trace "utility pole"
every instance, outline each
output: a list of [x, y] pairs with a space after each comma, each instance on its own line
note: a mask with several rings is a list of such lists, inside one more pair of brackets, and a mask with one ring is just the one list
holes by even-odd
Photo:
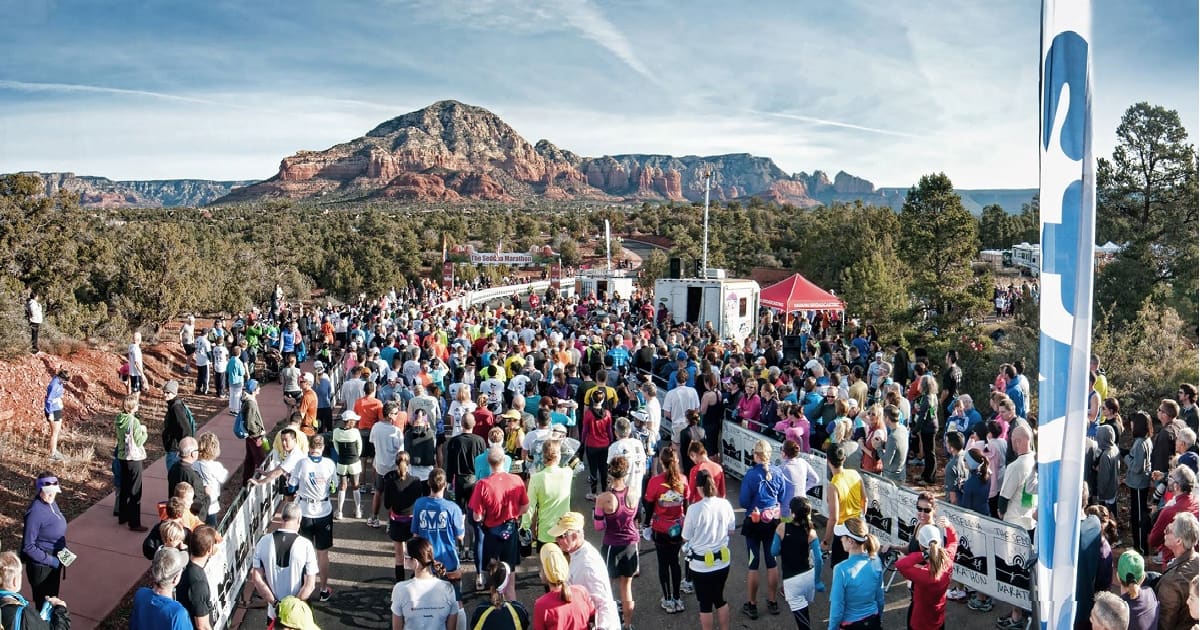
[[705, 180], [703, 240], [701, 278], [707, 278], [708, 244], [709, 206], [712, 173], [711, 168], [705, 170], [704, 176]]

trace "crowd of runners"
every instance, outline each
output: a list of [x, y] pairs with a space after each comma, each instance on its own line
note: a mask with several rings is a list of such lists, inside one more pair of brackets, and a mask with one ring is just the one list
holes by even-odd
[[[647, 296], [560, 298], [549, 291], [532, 310], [516, 297], [497, 307], [438, 306], [451, 296], [425, 283], [352, 305], [293, 305], [278, 290], [267, 306], [204, 326], [189, 316], [180, 334], [197, 394], [226, 397], [238, 436], [246, 441], [243, 484], [277, 484], [287, 498], [278, 516], [283, 524], [254, 547], [251, 581], [275, 628], [315, 628], [306, 600], [337, 601], [329, 581], [329, 554], [339, 527], [384, 528], [394, 557], [393, 628], [624, 628], [655, 623], [655, 615], [697, 611], [702, 628], [730, 628], [731, 608], [751, 620], [790, 612], [798, 628], [881, 628], [884, 572], [893, 568], [912, 584], [908, 628], [941, 629], [949, 600], [983, 616], [998, 603], [952, 580], [959, 533], [936, 512], [939, 499], [1034, 531], [1036, 523], [1036, 430], [1028, 378], [1019, 359], [999, 367], [984, 405], [975, 405], [954, 350], [936, 358], [883, 339], [873, 327], [810, 312], [783, 322], [764, 312], [757, 338], [720, 340], [709, 323], [675, 322]], [[1124, 412], [1095, 361], [1089, 409], [1086, 518], [1081, 528], [1078, 628], [1192, 628], [1197, 617], [1196, 386], [1184, 384], [1152, 414]], [[134, 628], [206, 628], [213, 605], [201, 568], [218, 543], [219, 497], [229, 474], [214, 458], [215, 435], [197, 431], [174, 380], [162, 385], [169, 404], [162, 438], [173, 492], [144, 545], [155, 585], [138, 592]], [[65, 548], [65, 524], [54, 519], [57, 480], [47, 474], [26, 520], [25, 546], [12, 571], [0, 555], [0, 577], [10, 592], [24, 564], [38, 603], [57, 596], [58, 553]], [[129, 394], [116, 421], [117, 519], [140, 532], [140, 475], [147, 432], [137, 419], [139, 393], [147, 385], [137, 336], [128, 351]], [[917, 489], [917, 528], [907, 549], [884, 549], [867, 528], [862, 471]], [[727, 420], [762, 434], [735, 499], [727, 498], [721, 436]], [[632, 582], [642, 576], [638, 551], [652, 546], [661, 614], [634, 600]], [[815, 512], [807, 498], [819, 478], [801, 453], [825, 454], [829, 518]], [[256, 400], [267, 380], [280, 382], [290, 416], [264, 421]], [[538, 573], [546, 593], [520, 601], [514, 577], [521, 572]], [[1011, 607], [987, 625], [1025, 629], [1030, 612]], [[51, 383], [45, 404], [48, 420], [61, 420], [61, 388]], [[462, 606], [464, 590], [487, 591], [489, 598], [468, 612]], [[726, 584], [733, 561], [749, 566], [747, 584]], [[818, 597], [829, 601], [827, 620], [809, 614]], [[575, 475], [587, 475], [587, 495], [571, 496]], [[799, 339], [799, 353], [784, 352], [784, 334]], [[599, 550], [584, 537], [589, 528], [603, 532]]]

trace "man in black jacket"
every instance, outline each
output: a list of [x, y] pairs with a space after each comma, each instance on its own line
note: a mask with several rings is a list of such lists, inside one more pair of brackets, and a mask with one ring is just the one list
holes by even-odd
[[207, 515], [209, 507], [210, 500], [206, 492], [203, 477], [192, 467], [198, 456], [198, 441], [191, 436], [180, 439], [179, 446], [180, 461], [170, 468], [168, 472], [168, 487], [173, 488], [180, 482], [185, 482], [192, 486], [195, 492], [195, 504], [192, 511], [199, 515]]
[[180, 441], [186, 437], [194, 437], [194, 428], [190, 413], [183, 400], [178, 396], [179, 384], [176, 380], [170, 380], [164, 386], [164, 398], [167, 404], [162, 436], [168, 471], [172, 469], [176, 463], [180, 461]]
[[[462, 419], [462, 433], [448, 440], [446, 447], [446, 471], [448, 479], [452, 480], [454, 491], [454, 502], [463, 510], [464, 514], [468, 512], [467, 506], [477, 480], [475, 475], [474, 464], [475, 458], [486, 451], [487, 446], [485, 440], [474, 432], [475, 420], [473, 414], [465, 413]], [[474, 545], [464, 542], [463, 549], [474, 549]], [[474, 537], [479, 534], [473, 528], [468, 528]]]

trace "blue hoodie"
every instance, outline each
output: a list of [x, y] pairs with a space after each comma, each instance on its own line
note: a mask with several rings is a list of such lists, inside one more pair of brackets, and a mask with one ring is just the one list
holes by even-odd
[[782, 501], [789, 489], [790, 483], [788, 478], [779, 467], [774, 465], [770, 465], [770, 479], [767, 479], [767, 467], [762, 464], [755, 464], [746, 473], [741, 485], [739, 500], [741, 507], [749, 511], [755, 509], [763, 510], [777, 506], [782, 507]]
[[54, 412], [63, 410], [64, 385], [62, 379], [55, 375], [51, 380], [48, 386], [45, 399], [44, 412], [48, 415]]

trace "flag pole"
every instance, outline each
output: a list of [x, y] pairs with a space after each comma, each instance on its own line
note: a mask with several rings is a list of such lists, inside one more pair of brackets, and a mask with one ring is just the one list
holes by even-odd
[[1040, 170], [1041, 277], [1037, 475], [1037, 549], [1036, 602], [1042, 630], [1072, 629], [1077, 610], [1075, 592], [1081, 535], [1083, 476], [1091, 345], [1095, 227], [1095, 176], [1092, 149], [1092, 8], [1090, 0], [1043, 0], [1042, 11], [1039, 156]]

